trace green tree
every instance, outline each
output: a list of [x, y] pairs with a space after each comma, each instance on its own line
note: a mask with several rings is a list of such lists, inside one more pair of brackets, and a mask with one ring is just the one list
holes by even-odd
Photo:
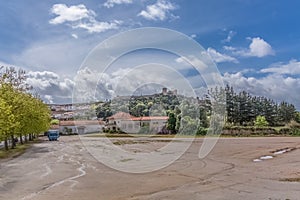
[[176, 133], [176, 116], [174, 112], [169, 112], [168, 117], [169, 115], [169, 118], [167, 122], [167, 129], [171, 131], [171, 133]]
[[15, 117], [12, 112], [12, 107], [8, 105], [7, 104], [0, 96], [0, 141], [4, 141], [6, 151], [7, 149], [8, 151], [8, 140], [11, 135], [15, 129], [18, 125], [19, 124], [15, 121]]
[[50, 123], [52, 125], [59, 125], [59, 120], [57, 119], [52, 119]]
[[298, 123], [300, 123], [300, 112], [297, 111], [295, 114], [295, 121]]
[[[15, 137], [18, 136], [20, 137], [20, 142], [23, 143], [23, 137], [27, 138], [27, 134], [31, 140], [37, 134], [44, 131], [48, 130], [50, 125], [50, 111], [47, 105], [46, 105], [39, 99], [28, 93], [30, 88], [25, 82], [26, 78], [25, 71], [20, 70], [18, 71], [13, 68], [7, 68], [0, 72], [0, 95], [2, 103], [1, 104], [4, 115], [7, 115], [7, 118], [4, 118], [7, 122], [7, 126], [4, 134], [4, 129], [2, 130], [1, 137], [4, 138], [6, 145], [9, 137], [11, 141], [11, 147], [14, 148], [16, 144], [15, 143]], [[4, 120], [2, 116], [0, 120]]]
[[268, 122], [265, 117], [266, 116], [260, 116], [260, 115], [256, 117], [255, 122], [254, 121], [255, 126], [259, 127], [263, 127], [268, 126], [269, 123]]

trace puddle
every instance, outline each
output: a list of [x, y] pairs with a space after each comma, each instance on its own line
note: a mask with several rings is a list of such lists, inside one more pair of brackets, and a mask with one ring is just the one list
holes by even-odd
[[278, 155], [293, 151], [294, 150], [297, 148], [283, 148], [285, 149], [280, 149], [273, 152], [271, 152], [275, 155]]
[[258, 159], [254, 159], [253, 162], [260, 162], [264, 160], [272, 159], [274, 157], [272, 156], [268, 156], [270, 155], [266, 156], [263, 156]]
[[274, 157], [272, 156], [264, 156], [260, 157], [261, 160], [265, 160], [272, 159]]
[[297, 148], [285, 148], [281, 149], [274, 151], [270, 152], [273, 153], [273, 156], [271, 155], [262, 156], [259, 158], [253, 160], [253, 162], [260, 162], [264, 160], [268, 160], [273, 158], [277, 155], [280, 155], [285, 153], [290, 152], [296, 149]]

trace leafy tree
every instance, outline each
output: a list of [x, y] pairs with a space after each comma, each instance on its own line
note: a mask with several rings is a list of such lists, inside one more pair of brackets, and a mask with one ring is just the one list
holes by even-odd
[[259, 127], [263, 127], [268, 126], [269, 123], [268, 122], [265, 117], [266, 116], [259, 116], [261, 115], [257, 116], [255, 122], [254, 121], [255, 126]]
[[189, 135], [193, 135], [197, 134], [197, 132], [199, 125], [199, 120], [191, 118], [190, 116], [185, 116], [181, 119], [181, 123], [180, 130], [179, 130], [181, 134]]
[[8, 139], [11, 135], [15, 129], [18, 125], [19, 124], [15, 121], [15, 117], [12, 112], [12, 107], [8, 105], [7, 104], [0, 96], [0, 141], [3, 141], [4, 139], [5, 145], [5, 149], [8, 150]]
[[52, 119], [50, 123], [52, 125], [59, 125], [59, 120], [57, 119]]
[[30, 88], [25, 81], [26, 80], [25, 71], [20, 70], [18, 71], [13, 68], [7, 68], [0, 72], [0, 86], [1, 108], [3, 113], [6, 118], [0, 117], [0, 121], [7, 120], [6, 128], [1, 130], [1, 139], [4, 137], [6, 148], [7, 150], [7, 141], [10, 137], [11, 143], [11, 147], [14, 148], [16, 144], [15, 143], [15, 137], [18, 136], [20, 137], [20, 142], [23, 143], [23, 137], [27, 138], [27, 134], [31, 140], [37, 134], [45, 131], [49, 129], [50, 121], [50, 111], [47, 106], [39, 99], [28, 93], [28, 91]]
[[177, 119], [176, 121], [176, 116], [174, 112], [169, 112], [169, 115], [168, 113], [169, 118], [167, 122], [167, 129], [171, 131], [171, 133], [176, 133], [176, 123]]
[[298, 123], [300, 123], [300, 112], [296, 112], [295, 115], [295, 121]]

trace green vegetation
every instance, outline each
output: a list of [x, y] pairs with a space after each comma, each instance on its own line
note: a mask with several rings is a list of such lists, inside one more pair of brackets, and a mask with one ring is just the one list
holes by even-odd
[[17, 71], [13, 68], [1, 68], [0, 75], [0, 141], [4, 141], [5, 150], [7, 151], [9, 148], [9, 140], [12, 149], [16, 148], [16, 142], [18, 139], [22, 145], [25, 139], [25, 142], [31, 141], [40, 133], [45, 131], [49, 129], [50, 123], [50, 112], [47, 106], [40, 99], [29, 93], [31, 87], [26, 84], [26, 79], [25, 72], [21, 70]]
[[[172, 93], [166, 94], [161, 93], [157, 94], [142, 96], [119, 97], [115, 98], [96, 107], [96, 113], [98, 118], [102, 118], [103, 120], [119, 111], [128, 112], [132, 115], [137, 117], [144, 116], [168, 116], [169, 118], [163, 133], [166, 134], [175, 134], [180, 133], [186, 135], [206, 135], [210, 122], [211, 115], [217, 107], [222, 109], [225, 107], [225, 129], [230, 129], [233, 127], [250, 127], [246, 130], [252, 130], [256, 133], [257, 128], [272, 127], [273, 131], [262, 129], [267, 132], [278, 134], [300, 135], [299, 131], [299, 127], [289, 127], [288, 125], [291, 121], [300, 124], [300, 113], [296, 111], [295, 106], [284, 101], [277, 104], [274, 100], [264, 97], [251, 95], [245, 91], [235, 92], [233, 88], [228, 85], [224, 88], [217, 88], [211, 89], [201, 98], [190, 98], [180, 95], [176, 95]], [[219, 99], [227, 105], [222, 104], [218, 107]], [[143, 128], [142, 133], [148, 132]], [[278, 127], [285, 127], [283, 128], [276, 128]]]
[[13, 149], [4, 150], [0, 150], [0, 159], [3, 159], [16, 157], [24, 153], [25, 153], [25, 152], [30, 146], [29, 144], [25, 144], [23, 145], [19, 145], [17, 146]]
[[269, 125], [267, 124], [269, 124], [264, 116], [259, 116], [261, 115], [257, 116], [255, 121], [254, 124], [255, 126], [260, 127], [265, 127]]
[[59, 120], [57, 119], [52, 119], [50, 123], [52, 125], [59, 125]]
[[[246, 92], [247, 91], [242, 91], [238, 93], [235, 92], [232, 87], [226, 86], [224, 89], [220, 88], [219, 93], [226, 93], [226, 102], [227, 122], [234, 125], [249, 126], [253, 126], [255, 121], [258, 116], [264, 116], [266, 120], [270, 126], [283, 126], [288, 123], [292, 120], [296, 118], [296, 110], [294, 105], [283, 101], [278, 104], [274, 100], [263, 97], [253, 96]], [[211, 92], [213, 94], [217, 92]]]

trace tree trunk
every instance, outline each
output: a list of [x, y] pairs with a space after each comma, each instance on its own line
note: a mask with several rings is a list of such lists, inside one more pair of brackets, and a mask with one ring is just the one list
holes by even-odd
[[24, 137], [25, 139], [25, 143], [29, 142], [28, 141], [27, 135], [26, 133]]
[[12, 136], [11, 134], [11, 149], [14, 149], [16, 145], [15, 139], [13, 134]]
[[20, 138], [20, 144], [24, 145], [23, 144], [23, 138], [21, 133]]
[[5, 150], [8, 151], [8, 141], [6, 137], [4, 141]]

